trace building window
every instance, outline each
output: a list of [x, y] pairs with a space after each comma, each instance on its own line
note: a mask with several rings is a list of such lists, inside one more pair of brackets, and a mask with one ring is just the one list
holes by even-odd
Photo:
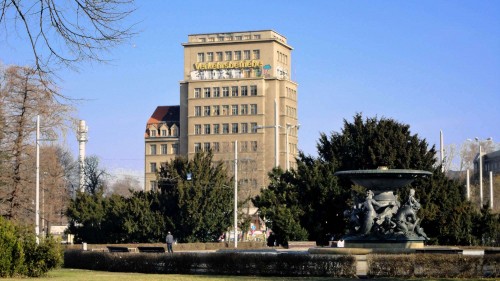
[[232, 115], [238, 115], [238, 105], [233, 105], [231, 106], [232, 108]]
[[201, 96], [201, 88], [195, 88], [194, 91], [194, 98], [200, 98]]
[[201, 143], [194, 143], [194, 148], [195, 152], [201, 152]]
[[242, 141], [240, 147], [240, 151], [243, 152], [247, 152], [248, 150], [248, 142], [246, 141]]
[[225, 54], [225, 60], [227, 61], [231, 61], [232, 59], [232, 52], [230, 51], [226, 51]]
[[238, 96], [238, 86], [232, 86], [231, 89], [231, 96], [236, 97], [234, 96]]
[[235, 36], [235, 40], [242, 40], [242, 36]]
[[161, 144], [161, 154], [163, 154], [163, 155], [167, 154], [167, 144]]
[[222, 115], [229, 115], [229, 105], [224, 104], [223, 106], [222, 104]]
[[229, 105], [222, 105], [222, 115], [229, 115]]
[[151, 146], [150, 144], [150, 154], [152, 155], [156, 155], [157, 153], [157, 148], [156, 144], [152, 144]]
[[156, 173], [157, 171], [157, 164], [155, 162], [151, 162], [150, 165], [150, 172], [152, 173]]
[[249, 60], [251, 59], [250, 54], [250, 50], [244, 50], [244, 60]]
[[223, 61], [223, 52], [216, 52], [216, 57], [217, 61]]
[[193, 115], [197, 116], [201, 116], [201, 106], [195, 106], [194, 110], [195, 108], [195, 114]]
[[168, 136], [167, 131], [166, 129], [162, 129], [161, 132], [161, 136], [163, 137], [167, 137]]
[[230, 131], [234, 134], [237, 134], [239, 130], [238, 131], [239, 126], [238, 125], [240, 124], [236, 123], [232, 123], [232, 131]]
[[206, 135], [210, 134], [211, 125], [209, 124], [204, 124], [204, 134], [208, 134]]
[[257, 141], [251, 141], [250, 144], [251, 144], [251, 148], [252, 152], [257, 152], [258, 148], [258, 146]]
[[178, 131], [178, 127], [175, 125], [171, 127], [171, 136], [177, 137], [179, 132]]
[[241, 61], [241, 51], [236, 51], [234, 52], [235, 60], [239, 61], [240, 59]]
[[208, 52], [207, 55], [207, 60], [208, 62], [212, 62], [214, 58], [214, 56], [213, 52]]
[[253, 122], [252, 122], [250, 126], [251, 126], [251, 132], [253, 133], [257, 133], [257, 123]]
[[205, 142], [204, 145], [204, 151], [209, 151], [210, 149], [210, 143], [209, 142]]
[[248, 106], [247, 104], [243, 104], [240, 106], [241, 110], [241, 115], [247, 115], [248, 113]]
[[212, 148], [214, 152], [219, 152], [220, 150], [220, 146], [219, 142], [215, 142], [214, 141], [213, 146]]
[[243, 38], [245, 40], [250, 40], [251, 38], [251, 36], [249, 35], [244, 35]]
[[178, 144], [172, 144], [172, 153], [175, 155], [177, 155], [179, 152], [178, 148]]
[[250, 88], [250, 95], [253, 96], [257, 96], [257, 86], [255, 85], [251, 85]]
[[229, 134], [229, 125], [230, 124], [226, 123], [221, 124], [223, 125], [223, 134]]
[[254, 39], [261, 39], [261, 35], [260, 34], [256, 34], [252, 37], [254, 37]]
[[214, 42], [215, 40], [215, 38], [213, 37], [209, 37], [208, 40], [210, 42]]
[[219, 116], [220, 114], [220, 106], [218, 105], [214, 105], [213, 108], [213, 115], [215, 116]]
[[196, 124], [195, 127], [195, 135], [197, 135], [201, 134], [201, 126], [200, 124]]
[[220, 97], [220, 88], [218, 87], [214, 87], [213, 90], [213, 97]]
[[149, 129], [149, 136], [152, 137], [156, 137], [156, 130], [154, 127], [153, 129]]
[[199, 38], [199, 42], [206, 42], [206, 38]]
[[197, 56], [197, 61], [200, 62], [204, 62], [205, 60], [205, 54], [203, 53], [198, 53]]
[[150, 190], [154, 192], [158, 191], [157, 190], [157, 182], [155, 181], [150, 181]]
[[225, 37], [224, 39], [224, 36], [219, 36], [218, 39], [218, 41], [224, 41]]
[[214, 124], [213, 127], [213, 133], [216, 134], [220, 134], [220, 125], [218, 124]]
[[210, 116], [210, 112], [211, 108], [210, 106], [204, 106], [204, 116]]
[[251, 69], [247, 68], [245, 69], [243, 69], [243, 78], [250, 78], [251, 76]]
[[250, 107], [250, 114], [252, 115], [256, 115], [257, 113], [257, 104], [251, 104]]
[[253, 59], [257, 60], [260, 59], [260, 50], [253, 50]]
[[241, 133], [248, 133], [248, 123], [241, 123]]
[[223, 97], [228, 97], [229, 95], [229, 87], [225, 87], [221, 88], [223, 89]]
[[241, 96], [247, 96], [248, 94], [248, 87], [246, 86], [241, 86]]
[[204, 88], [204, 98], [210, 98], [210, 90], [212, 90], [208, 87], [206, 88]]

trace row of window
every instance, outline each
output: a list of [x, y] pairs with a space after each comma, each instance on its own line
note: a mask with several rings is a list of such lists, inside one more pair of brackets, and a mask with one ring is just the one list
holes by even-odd
[[197, 62], [212, 62], [216, 61], [219, 62], [236, 60], [234, 61], [248, 60], [252, 60], [250, 59], [256, 60], [260, 59], [260, 49], [254, 50], [247, 50], [227, 51], [221, 52], [223, 51], [213, 52], [203, 52], [197, 53]]
[[170, 153], [169, 154], [168, 144], [160, 144], [159, 147], [160, 150], [158, 152], [158, 145], [156, 144], [151, 144], [150, 147], [150, 155], [156, 155], [158, 154], [163, 155], [172, 154], [177, 155], [179, 152], [179, 147], [177, 143], [173, 144], [171, 144], [170, 151]]
[[286, 107], [286, 115], [291, 117], [295, 118], [299, 117], [297, 115], [297, 109], [295, 107], [287, 106]]
[[254, 34], [253, 36], [248, 34], [249, 35], [238, 35], [234, 36], [230, 35], [224, 36], [218, 36], [216, 37], [212, 36], [207, 38], [203, 37], [198, 38], [199, 42], [211, 42], [220, 41], [218, 42], [227, 41], [233, 41], [233, 40], [237, 41], [254, 39], [255, 40], [261, 39], [261, 35], [259, 34]]
[[233, 96], [231, 97], [244, 96], [257, 96], [258, 94], [256, 85], [251, 85], [249, 86], [226, 86], [222, 87], [222, 93], [221, 91], [221, 87], [216, 87], [194, 88], [194, 98], [201, 98], [203, 92], [203, 98], [209, 98], [213, 97], [215, 98], [222, 97], [226, 97]]
[[297, 91], [294, 89], [286, 87], [286, 94], [287, 98], [289, 98], [293, 100], [297, 100]]
[[251, 122], [253, 123], [233, 123], [211, 124], [194, 124], [194, 134], [197, 135], [206, 134], [204, 135], [217, 134], [222, 134], [255, 133], [257, 132], [257, 123]]
[[194, 106], [194, 116], [225, 116], [234, 115], [232, 116], [241, 115], [257, 115], [258, 111], [257, 104], [243, 104], [239, 105], [235, 104], [236, 105], [225, 105], [199, 106]]
[[[211, 151], [215, 153], [227, 153], [233, 151], [232, 146], [232, 142], [206, 142], [202, 143], [198, 142], [194, 144], [194, 148], [195, 152], [207, 151]], [[239, 152], [258, 152], [258, 141], [242, 141], [238, 143], [238, 148]]]
[[155, 137], [159, 136], [164, 137], [177, 137], [179, 136], [179, 132], [178, 128], [175, 124], [169, 128], [166, 124], [161, 124], [157, 129], [157, 125], [153, 124], [150, 124], [148, 130], [149, 137]]
[[280, 62], [284, 64], [288, 64], [288, 56], [285, 54], [279, 51], [277, 51], [278, 62]]

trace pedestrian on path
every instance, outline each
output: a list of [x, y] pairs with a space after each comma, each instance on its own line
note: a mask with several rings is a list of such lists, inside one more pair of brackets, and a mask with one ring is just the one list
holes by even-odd
[[173, 253], [173, 250], [172, 245], [174, 242], [174, 238], [170, 231], [168, 231], [168, 233], [166, 237], [166, 241], [168, 253]]

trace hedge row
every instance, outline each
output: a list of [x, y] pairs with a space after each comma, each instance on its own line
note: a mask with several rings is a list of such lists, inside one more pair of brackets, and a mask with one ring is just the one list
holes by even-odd
[[355, 258], [350, 256], [315, 255], [305, 254], [251, 253], [224, 252], [218, 253], [186, 253], [164, 254], [138, 253], [116, 253], [70, 250], [65, 252], [64, 261], [64, 267], [71, 268], [123, 272], [155, 273], [172, 274], [201, 274], [234, 275], [279, 276], [319, 276], [342, 277], [355, 277], [356, 269]]
[[496, 254], [480, 256], [469, 256], [450, 254], [414, 254], [410, 255], [370, 255], [367, 257], [368, 267], [368, 276], [373, 277], [409, 277], [432, 278], [466, 278], [489, 277], [500, 277], [500, 254]]

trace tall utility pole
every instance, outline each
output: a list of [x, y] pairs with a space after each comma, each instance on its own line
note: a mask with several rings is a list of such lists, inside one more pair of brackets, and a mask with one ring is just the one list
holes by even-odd
[[238, 239], [237, 230], [237, 216], [238, 218], [237, 211], [237, 202], [238, 194], [237, 196], [238, 186], [238, 143], [239, 142], [235, 141], [234, 146], [234, 155], [235, 153], [234, 160], [234, 247], [237, 248]]
[[38, 246], [39, 242], [39, 235], [40, 231], [39, 226], [40, 215], [39, 204], [40, 194], [39, 190], [40, 180], [39, 174], [40, 166], [40, 159], [39, 161], [40, 155], [39, 149], [40, 135], [40, 117], [38, 114], [36, 121], [36, 182], [35, 203], [35, 227], [36, 243]]
[[80, 120], [79, 123], [77, 130], [77, 139], [79, 143], [79, 189], [82, 193], [83, 192], [84, 186], [84, 173], [85, 161], [84, 163], [85, 157], [85, 149], [86, 143], [88, 140], [87, 132], [88, 134], [88, 128], [84, 120]]
[[444, 146], [443, 133], [441, 129], [440, 131], [440, 154], [441, 168], [441, 169], [443, 173], [445, 169], [444, 164]]

